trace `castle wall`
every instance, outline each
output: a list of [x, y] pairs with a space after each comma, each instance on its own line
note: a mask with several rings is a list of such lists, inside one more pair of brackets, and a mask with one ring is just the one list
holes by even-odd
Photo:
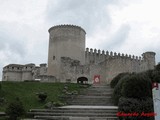
[[61, 60], [61, 70], [60, 75], [61, 73], [60, 80], [62, 82], [68, 82], [77, 83], [77, 79], [80, 77], [85, 77], [89, 80], [90, 80], [89, 73], [90, 75], [90, 70], [89, 66], [85, 65], [81, 65], [80, 62], [81, 61], [74, 60], [68, 57], [62, 57]]
[[16, 72], [10, 71], [3, 74], [3, 81], [22, 81], [22, 73], [20, 72]]
[[85, 64], [96, 64], [102, 62], [109, 57], [109, 53], [107, 52], [105, 53], [104, 49], [103, 51], [95, 49], [94, 50], [91, 48], [92, 49], [86, 48], [85, 55]]
[[106, 77], [106, 73], [105, 64], [107, 63], [104, 62], [100, 62], [102, 63], [94, 64], [90, 65], [90, 83], [94, 83], [94, 76], [98, 76], [96, 75], [100, 76], [100, 82], [101, 84], [106, 83], [105, 79]]
[[140, 72], [140, 60], [131, 58], [121, 57], [115, 57], [111, 58], [107, 60], [106, 61], [106, 82], [109, 83], [110, 83], [111, 80], [120, 73], [127, 72], [131, 73], [134, 72]]
[[3, 76], [2, 81], [18, 81], [31, 80], [40, 79], [44, 82], [68, 82], [77, 83], [77, 78], [84, 78], [84, 77], [88, 79], [88, 83], [93, 83], [94, 79], [94, 76], [99, 75], [101, 83], [109, 83], [114, 77], [120, 73], [125, 72], [140, 72], [145, 71], [150, 69], [154, 69], [155, 63], [155, 52], [147, 52], [143, 53], [141, 57], [139, 57], [132, 55], [126, 55], [114, 52], [103, 51], [95, 49], [91, 49], [87, 48], [85, 49], [85, 38], [86, 32], [82, 28], [78, 26], [68, 25], [60, 25], [58, 26], [54, 26], [49, 29], [49, 37], [48, 60], [48, 69], [46, 64], [40, 64], [40, 67], [33, 64], [20, 65], [18, 64], [9, 64], [3, 68]]
[[2, 80], [5, 81], [21, 81], [22, 79], [22, 74], [21, 69], [22, 71], [22, 66], [20, 65], [12, 64], [8, 66], [5, 66], [3, 69], [3, 73]]
[[62, 25], [60, 26], [56, 26], [49, 29], [50, 36], [49, 41], [49, 46], [48, 63], [48, 75], [52, 75], [57, 77], [59, 79], [61, 69], [60, 71], [60, 66], [61, 57], [70, 57], [70, 58], [75, 60], [79, 60], [82, 65], [85, 63], [85, 31], [81, 28], [77, 26], [69, 25]]
[[40, 64], [39, 73], [39, 75], [47, 75], [47, 64]]
[[22, 74], [22, 79], [23, 81], [28, 80], [33, 80], [32, 72], [30, 71], [24, 71]]
[[41, 64], [41, 67], [34, 66], [36, 65], [34, 64], [28, 64], [24, 65], [14, 64], [10, 64], [6, 66], [3, 69], [3, 73], [2, 80], [5, 81], [18, 81], [33, 80], [38, 79], [38, 76], [40, 76], [40, 71], [41, 73], [41, 75], [46, 75], [47, 73], [46, 63], [44, 67], [44, 64]]
[[[101, 79], [101, 82], [104, 82], [109, 83], [114, 77], [120, 73], [125, 72], [140, 72], [149, 69], [146, 61], [141, 59], [143, 58], [142, 57], [138, 57], [133, 55], [134, 56], [128, 55], [126, 53], [126, 55], [114, 52], [114, 54], [111, 50], [111, 52], [98, 50], [94, 49], [95, 50], [87, 48], [86, 47], [85, 55], [86, 59], [85, 60], [86, 64], [92, 65], [91, 66], [91, 72], [90, 74], [92, 79], [93, 79], [95, 74], [100, 75]], [[151, 63], [152, 69], [154, 65], [153, 66], [152, 62]], [[154, 60], [149, 60], [151, 61], [156, 61]], [[153, 58], [155, 57], [153, 56], [152, 56]]]
[[28, 65], [24, 65], [22, 71], [22, 78], [23, 82], [25, 80], [34, 80], [33, 75], [33, 69], [35, 68], [35, 64], [26, 64]]

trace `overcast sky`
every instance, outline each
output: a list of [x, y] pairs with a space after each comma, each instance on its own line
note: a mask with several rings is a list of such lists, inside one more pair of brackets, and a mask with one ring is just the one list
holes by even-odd
[[41, 63], [47, 63], [48, 53], [48, 44], [49, 36], [48, 29], [54, 25], [65, 24], [72, 24], [80, 26], [85, 29], [86, 33], [86, 47], [112, 51], [115, 52], [125, 53], [133, 55], [141, 56], [142, 53], [148, 51], [152, 51], [156, 52], [156, 62], [160, 62], [160, 12], [160, 0], [0, 0], [0, 72], [5, 65], [14, 63], [19, 64], [35, 63], [37, 65]]

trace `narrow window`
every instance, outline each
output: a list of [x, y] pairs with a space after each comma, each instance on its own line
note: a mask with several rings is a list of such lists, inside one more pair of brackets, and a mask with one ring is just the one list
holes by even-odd
[[55, 56], [53, 56], [53, 60], [55, 60]]

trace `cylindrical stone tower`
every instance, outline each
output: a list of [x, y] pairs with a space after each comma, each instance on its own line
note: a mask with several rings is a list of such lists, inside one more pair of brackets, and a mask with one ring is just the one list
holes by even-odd
[[142, 54], [143, 58], [145, 61], [146, 63], [147, 61], [147, 65], [146, 65], [148, 69], [154, 69], [156, 62], [155, 61], [155, 57], [156, 53], [154, 52], [146, 52]]
[[60, 69], [61, 57], [70, 57], [70, 58], [75, 60], [79, 60], [82, 65], [85, 63], [85, 37], [86, 33], [85, 30], [78, 26], [70, 25], [59, 25], [57, 26], [51, 27], [49, 30], [49, 35], [50, 35], [49, 39], [49, 43], [48, 60], [48, 75], [52, 75], [59, 79], [60, 75]]

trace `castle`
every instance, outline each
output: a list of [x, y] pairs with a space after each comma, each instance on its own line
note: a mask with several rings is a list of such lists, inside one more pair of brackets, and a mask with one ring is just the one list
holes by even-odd
[[109, 83], [114, 77], [120, 73], [125, 72], [140, 72], [151, 69], [154, 69], [155, 63], [155, 52], [147, 52], [143, 53], [141, 57], [133, 56], [121, 53], [123, 54], [114, 52], [102, 51], [94, 49], [85, 48], [85, 37], [86, 33], [84, 29], [78, 26], [72, 25], [60, 25], [52, 27], [48, 30], [49, 32], [49, 38], [48, 61], [48, 68], [46, 64], [40, 64], [40, 66], [35, 66], [35, 64], [28, 64], [24, 65], [14, 64], [9, 64], [3, 68], [3, 72], [2, 81], [17, 81], [34, 80], [39, 79], [44, 82], [71, 82], [75, 83], [79, 82], [84, 83], [82, 82], [95, 83]]

